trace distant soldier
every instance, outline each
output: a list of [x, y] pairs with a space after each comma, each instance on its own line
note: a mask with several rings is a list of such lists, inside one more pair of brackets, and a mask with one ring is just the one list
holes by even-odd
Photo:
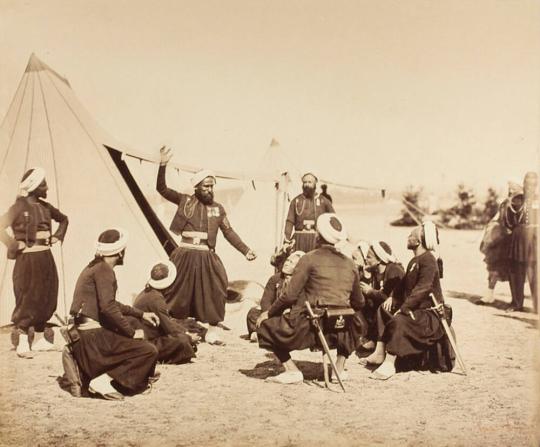
[[[36, 167], [28, 170], [24, 175], [20, 184], [20, 192], [15, 202], [0, 219], [0, 240], [8, 247], [8, 259], [15, 259], [13, 274], [13, 285], [16, 304], [11, 318], [18, 332], [18, 344], [16, 350], [18, 357], [29, 358], [33, 357], [31, 351], [44, 351], [54, 349], [53, 345], [44, 338], [45, 323], [53, 316], [57, 306], [58, 288], [58, 275], [54, 259], [50, 249], [51, 245], [63, 240], [68, 227], [68, 218], [49, 203], [44, 200], [47, 196], [48, 187], [45, 178], [45, 172], [42, 168]], [[35, 331], [31, 348], [28, 337], [28, 329], [33, 326]], [[51, 219], [57, 221], [59, 225], [55, 233], [52, 233]], [[5, 229], [10, 225], [14, 236], [9, 236]]]
[[523, 194], [517, 194], [509, 202], [505, 214], [505, 226], [512, 232], [510, 248], [510, 283], [512, 298], [512, 302], [507, 311], [521, 311], [523, 308], [525, 279], [528, 279], [531, 292], [532, 302], [534, 311], [538, 312], [537, 289], [537, 262], [539, 217], [538, 176], [536, 172], [528, 172], [525, 176], [523, 184]]
[[321, 214], [328, 213], [334, 213], [334, 209], [330, 200], [323, 196], [316, 193], [316, 187], [318, 179], [316, 175], [311, 172], [306, 172], [302, 178], [302, 186], [303, 192], [291, 201], [285, 225], [285, 238], [284, 245], [290, 245], [294, 243], [294, 249], [299, 251], [308, 252], [316, 248], [316, 221]]
[[331, 204], [333, 201], [333, 200], [331, 196], [327, 191], [328, 185], [324, 184], [322, 184], [321, 187], [322, 193], [321, 191], [321, 196], [325, 197]]
[[497, 282], [504, 282], [509, 280], [510, 266], [510, 256], [511, 230], [506, 227], [505, 222], [506, 210], [510, 202], [515, 195], [523, 193], [522, 186], [513, 181], [508, 181], [508, 197], [500, 204], [496, 214], [486, 226], [480, 246], [480, 251], [485, 255], [484, 260], [488, 273], [488, 288], [485, 296], [480, 299], [479, 304], [490, 304], [495, 301], [494, 290]]
[[210, 326], [205, 340], [211, 344], [223, 344], [216, 326], [224, 319], [228, 283], [226, 271], [215, 250], [218, 228], [227, 240], [251, 262], [257, 256], [241, 239], [231, 226], [222, 205], [214, 201], [213, 191], [216, 179], [212, 172], [205, 170], [195, 173], [191, 180], [194, 191], [193, 195], [184, 194], [168, 188], [166, 182], [166, 167], [173, 154], [172, 149], [163, 147], [160, 151], [161, 162], [158, 173], [156, 190], [167, 200], [177, 205], [177, 211], [169, 228], [172, 232], [182, 237], [178, 247], [173, 252], [170, 258], [177, 268], [178, 275], [176, 280], [167, 292], [166, 297], [171, 315], [176, 318], [183, 319], [191, 316], [203, 323], [208, 323]]

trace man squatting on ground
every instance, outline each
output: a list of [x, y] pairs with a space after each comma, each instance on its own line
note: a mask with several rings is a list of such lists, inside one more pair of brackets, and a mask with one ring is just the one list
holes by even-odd
[[[303, 374], [296, 366], [290, 356], [290, 351], [311, 348], [318, 346], [317, 336], [308, 317], [304, 301], [308, 301], [316, 309], [322, 306], [330, 306], [351, 307], [358, 311], [364, 306], [364, 299], [359, 284], [358, 270], [352, 260], [341, 253], [340, 250], [346, 241], [347, 235], [342, 223], [334, 213], [324, 213], [317, 219], [317, 242], [319, 247], [303, 256], [295, 268], [286, 292], [280, 296], [268, 310], [266, 319], [264, 313], [259, 319], [257, 333], [260, 347], [273, 352], [285, 368], [285, 372], [267, 380], [282, 383], [298, 383], [303, 381]], [[361, 329], [357, 320], [353, 319], [347, 330], [339, 333], [337, 339], [337, 368], [340, 375], [344, 370], [346, 358], [355, 350]], [[291, 306], [290, 312], [283, 314], [283, 310]]]
[[375, 348], [375, 343], [377, 339], [377, 314], [379, 306], [383, 305], [389, 312], [392, 305], [392, 300], [391, 296], [393, 292], [399, 285], [405, 273], [403, 267], [392, 253], [390, 246], [385, 241], [372, 241], [366, 257], [366, 268], [371, 274], [371, 285], [364, 282], [359, 282], [366, 301], [363, 312], [368, 324], [367, 342], [361, 346], [365, 349], [371, 350]]
[[[28, 170], [21, 179], [19, 194], [15, 202], [0, 219], [0, 239], [8, 248], [7, 259], [16, 259], [13, 271], [13, 284], [15, 299], [15, 307], [11, 319], [19, 334], [16, 350], [19, 357], [32, 358], [32, 351], [44, 351], [53, 349], [53, 345], [44, 338], [45, 323], [53, 316], [57, 306], [58, 288], [58, 274], [50, 246], [64, 239], [68, 224], [68, 218], [45, 200], [48, 188], [45, 178], [45, 172], [42, 168], [36, 167]], [[28, 330], [34, 326], [34, 338], [31, 348], [29, 343]], [[56, 233], [52, 234], [51, 219], [59, 223]], [[11, 225], [13, 238], [4, 230]]]
[[217, 178], [208, 170], [199, 171], [192, 177], [191, 182], [196, 191], [192, 196], [168, 188], [166, 182], [166, 167], [173, 154], [172, 149], [163, 147], [160, 150], [160, 166], [158, 172], [156, 189], [167, 200], [177, 205], [177, 211], [169, 228], [175, 235], [181, 235], [182, 239], [178, 246], [172, 253], [170, 258], [177, 268], [178, 276], [167, 292], [166, 297], [171, 316], [181, 319], [191, 317], [201, 322], [211, 324], [205, 338], [208, 343], [222, 344], [217, 327], [224, 318], [228, 283], [226, 271], [215, 250], [218, 228], [227, 240], [251, 262], [257, 256], [240, 238], [232, 228], [222, 205], [214, 201], [213, 189]]
[[70, 314], [74, 316], [79, 338], [72, 346], [73, 355], [80, 369], [83, 386], [109, 400], [122, 400], [124, 394], [135, 394], [146, 390], [149, 382], [149, 378], [154, 375], [159, 350], [151, 343], [144, 340], [144, 333], [142, 329], [133, 329], [126, 315], [142, 319], [155, 326], [160, 323], [156, 314], [144, 312], [116, 301], [117, 283], [113, 268], [123, 264], [127, 242], [127, 236], [122, 229], [110, 229], [102, 232], [98, 239], [95, 257], [82, 271], [76, 283]]
[[267, 318], [267, 312], [275, 301], [284, 294], [288, 286], [292, 274], [299, 260], [306, 253], [299, 251], [295, 251], [288, 256], [283, 264], [280, 272], [276, 273], [269, 278], [264, 289], [262, 297], [260, 302], [260, 306], [254, 307], [249, 310], [246, 318], [247, 322], [248, 335], [252, 341], [256, 341], [256, 325], [257, 321], [262, 314], [266, 313], [265, 318]]
[[409, 263], [404, 277], [400, 285], [394, 291], [391, 306], [379, 306], [377, 317], [378, 335], [376, 349], [371, 355], [363, 359], [360, 363], [366, 365], [381, 365], [372, 374], [370, 378], [385, 380], [396, 373], [395, 363], [396, 357], [404, 357], [422, 354], [446, 335], [437, 314], [433, 309], [432, 293], [441, 306], [443, 301], [437, 260], [432, 252], [438, 244], [438, 237], [435, 225], [431, 222], [427, 222], [420, 226], [415, 228], [408, 237], [407, 248], [413, 251], [415, 255]]
[[150, 273], [150, 277], [145, 288], [135, 299], [133, 307], [144, 312], [153, 313], [159, 317], [159, 326], [150, 325], [138, 319], [134, 320], [134, 328], [140, 328], [144, 330], [145, 339], [154, 344], [158, 350], [158, 362], [170, 364], [180, 364], [188, 362], [195, 357], [196, 343], [186, 332], [184, 328], [170, 317], [163, 293], [174, 281], [177, 275], [176, 267], [169, 261], [163, 261], [153, 266]]
[[292, 200], [290, 204], [284, 230], [284, 245], [288, 246], [294, 243], [294, 249], [305, 252], [306, 253], [316, 248], [316, 222], [319, 216], [324, 213], [333, 213], [335, 212], [331, 202], [325, 197], [316, 193], [317, 177], [311, 172], [306, 172], [302, 178], [302, 186], [303, 192]]

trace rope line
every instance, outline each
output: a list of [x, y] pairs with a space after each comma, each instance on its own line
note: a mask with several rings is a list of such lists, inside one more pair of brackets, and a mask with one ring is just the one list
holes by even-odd
[[[50, 119], [47, 104], [45, 100], [45, 92], [43, 88], [43, 84], [41, 79], [40, 72], [37, 72], [37, 76], [39, 81], [43, 105], [44, 106], [48, 129], [52, 156], [53, 166], [57, 205], [60, 210], [61, 208], [60, 193], [58, 177], [58, 172], [55, 152], [56, 154]], [[65, 260], [63, 246], [63, 242], [60, 242], [60, 249], [61, 267], [62, 275], [62, 285], [63, 293], [64, 311], [67, 312], [66, 289]], [[52, 234], [52, 227], [51, 232]]]

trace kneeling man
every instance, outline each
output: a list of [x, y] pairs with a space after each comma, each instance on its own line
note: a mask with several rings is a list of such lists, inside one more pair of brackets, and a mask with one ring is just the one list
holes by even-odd
[[[340, 251], [346, 240], [347, 234], [340, 219], [334, 213], [324, 213], [317, 220], [317, 248], [303, 256], [299, 261], [294, 271], [287, 289], [259, 319], [257, 333], [260, 347], [272, 351], [284, 366], [285, 372], [272, 378], [271, 381], [287, 384], [303, 382], [303, 375], [290, 357], [290, 351], [318, 347], [317, 335], [308, 317], [305, 304], [307, 300], [314, 309], [335, 306], [345, 307], [350, 306], [358, 311], [364, 306], [364, 298], [360, 289], [358, 271], [353, 261]], [[354, 319], [347, 330], [337, 336], [337, 368], [340, 373], [344, 371], [345, 361], [354, 350], [361, 330], [358, 320]], [[281, 314], [286, 307], [291, 307], [290, 313]]]

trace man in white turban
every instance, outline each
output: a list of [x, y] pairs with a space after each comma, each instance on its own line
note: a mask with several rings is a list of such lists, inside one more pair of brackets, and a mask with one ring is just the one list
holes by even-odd
[[[351, 307], [358, 311], [364, 306], [364, 298], [360, 288], [358, 271], [353, 261], [341, 252], [347, 238], [347, 233], [339, 217], [331, 212], [320, 215], [317, 221], [317, 248], [306, 254], [300, 259], [294, 270], [287, 290], [277, 298], [267, 311], [257, 321], [257, 334], [260, 347], [273, 352], [285, 368], [285, 372], [267, 380], [284, 384], [299, 383], [303, 381], [303, 375], [291, 358], [290, 352], [314, 347], [318, 345], [316, 333], [309, 320], [306, 310], [305, 300], [315, 309], [329, 307]], [[353, 319], [346, 330], [336, 335], [337, 355], [336, 365], [342, 379], [346, 360], [355, 349], [362, 330], [357, 319]], [[284, 314], [282, 310], [291, 307], [290, 312]]]
[[74, 342], [72, 346], [73, 355], [82, 374], [84, 389], [99, 395], [108, 400], [122, 400], [125, 394], [131, 395], [145, 391], [150, 379], [154, 374], [158, 355], [157, 347], [144, 339], [144, 329], [134, 329], [128, 317], [132, 317], [144, 320], [153, 326], [159, 325], [159, 319], [154, 313], [142, 311], [116, 301], [117, 284], [114, 267], [123, 265], [127, 243], [127, 233], [120, 228], [111, 228], [101, 233], [98, 240], [94, 259], [83, 269], [76, 283], [70, 312], [75, 318], [79, 340]]
[[334, 213], [333, 203], [324, 196], [316, 193], [316, 188], [318, 180], [317, 174], [310, 170], [302, 176], [302, 188], [303, 192], [292, 200], [290, 204], [284, 230], [285, 245], [290, 245], [294, 243], [294, 249], [303, 251], [307, 253], [316, 247], [316, 223], [319, 216], [324, 213]]
[[254, 260], [257, 256], [241, 239], [231, 226], [223, 206], [214, 201], [214, 187], [217, 179], [211, 171], [203, 170], [194, 174], [191, 180], [194, 191], [193, 195], [184, 194], [167, 187], [166, 180], [166, 167], [173, 154], [172, 149], [164, 147], [160, 149], [161, 162], [158, 172], [156, 189], [163, 197], [178, 207], [169, 229], [181, 238], [180, 244], [170, 255], [170, 259], [176, 266], [178, 273], [176, 280], [167, 291], [166, 298], [171, 315], [179, 319], [193, 317], [199, 321], [210, 325], [205, 340], [211, 344], [223, 344], [217, 324], [224, 320], [228, 281], [224, 266], [215, 251], [218, 229], [222, 231], [226, 240], [245, 256], [248, 261]]
[[[415, 255], [408, 264], [405, 274], [399, 286], [394, 289], [393, 298], [394, 302], [392, 307], [397, 310], [385, 320], [380, 329], [375, 352], [361, 363], [365, 365], [381, 365], [369, 376], [374, 379], [385, 380], [396, 373], [396, 358], [416, 358], [424, 354], [445, 336], [444, 329], [436, 312], [432, 309], [433, 303], [431, 296], [433, 295], [438, 303], [442, 305], [443, 299], [440, 283], [440, 273], [437, 259], [433, 253], [438, 248], [438, 232], [433, 222], [425, 222], [410, 233], [407, 242], [407, 248], [413, 251]], [[451, 370], [451, 366], [443, 362], [446, 358], [441, 358], [441, 365], [431, 364], [429, 368], [444, 371]]]
[[[48, 187], [45, 177], [45, 172], [42, 168], [36, 167], [28, 170], [24, 175], [19, 187], [19, 195], [14, 203], [0, 219], [0, 239], [8, 248], [8, 259], [14, 259], [13, 284], [16, 304], [12, 316], [18, 337], [16, 351], [19, 357], [32, 358], [32, 351], [45, 351], [54, 349], [54, 345], [44, 338], [45, 326], [56, 310], [58, 293], [58, 276], [54, 258], [50, 249], [52, 245], [64, 239], [68, 224], [68, 218], [52, 205], [44, 200], [47, 196]], [[31, 347], [29, 343], [28, 330], [34, 327], [34, 338]], [[54, 233], [52, 230], [52, 219], [60, 224]], [[13, 237], [4, 230], [11, 226]]]

